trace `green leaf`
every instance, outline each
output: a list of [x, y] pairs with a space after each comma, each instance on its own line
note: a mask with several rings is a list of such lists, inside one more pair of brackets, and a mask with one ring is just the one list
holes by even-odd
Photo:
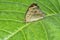
[[[0, 0], [0, 40], [60, 40], [60, 0]], [[44, 12], [45, 16], [45, 18], [41, 20], [35, 22], [27, 23], [24, 22], [25, 18], [25, 15], [28, 8], [32, 3], [34, 3], [38, 4], [38, 5], [43, 12]]]

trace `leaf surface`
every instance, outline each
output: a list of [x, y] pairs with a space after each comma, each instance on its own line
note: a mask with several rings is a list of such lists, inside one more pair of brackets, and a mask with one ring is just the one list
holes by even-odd
[[[0, 0], [0, 40], [60, 40], [60, 0]], [[25, 15], [28, 8], [32, 3], [37, 3], [40, 8], [44, 13], [45, 15], [44, 19], [40, 20], [35, 22], [27, 23], [24, 22], [25, 18]]]

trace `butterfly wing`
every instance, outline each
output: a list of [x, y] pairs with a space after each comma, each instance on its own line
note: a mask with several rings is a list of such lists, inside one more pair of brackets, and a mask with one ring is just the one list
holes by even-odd
[[29, 7], [29, 8], [26, 15], [26, 22], [30, 22], [39, 20], [40, 19], [44, 18], [44, 15], [42, 11], [40, 10], [39, 10], [38, 6], [34, 5], [35, 6]]

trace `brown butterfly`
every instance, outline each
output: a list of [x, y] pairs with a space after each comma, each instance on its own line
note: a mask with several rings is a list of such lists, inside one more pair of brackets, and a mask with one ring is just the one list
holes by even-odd
[[36, 21], [40, 19], [43, 19], [44, 17], [44, 15], [42, 11], [40, 10], [38, 5], [34, 3], [32, 4], [31, 4], [26, 13], [26, 16], [25, 21], [28, 22]]

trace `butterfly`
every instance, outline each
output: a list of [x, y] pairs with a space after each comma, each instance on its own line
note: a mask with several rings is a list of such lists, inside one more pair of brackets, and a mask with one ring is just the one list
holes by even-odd
[[36, 21], [40, 19], [43, 19], [44, 17], [44, 13], [40, 10], [38, 5], [36, 3], [32, 3], [34, 4], [31, 4], [27, 10], [25, 18], [26, 23], [27, 22], [31, 22]]

